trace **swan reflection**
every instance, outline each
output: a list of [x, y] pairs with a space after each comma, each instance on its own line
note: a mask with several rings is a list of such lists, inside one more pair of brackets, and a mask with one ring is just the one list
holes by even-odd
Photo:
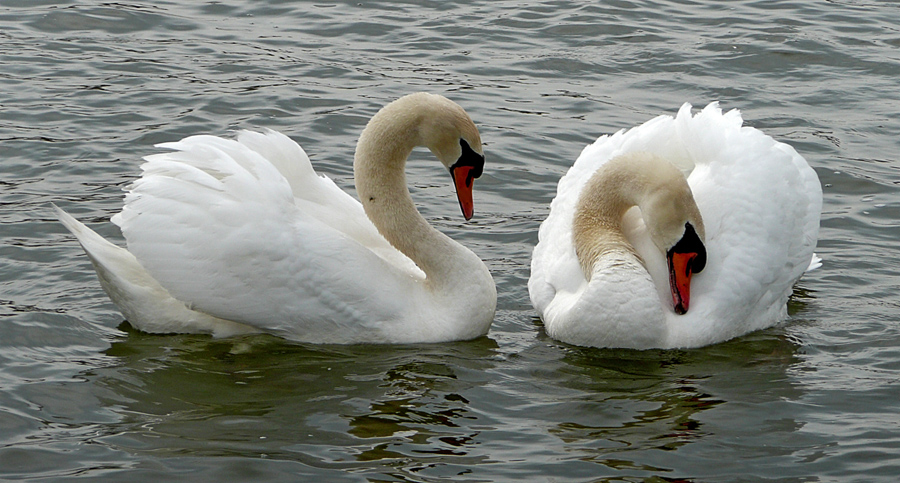
[[147, 452], [172, 457], [198, 454], [276, 459], [318, 467], [381, 472], [408, 472], [424, 466], [468, 465], [485, 457], [468, 455], [478, 445], [481, 431], [472, 427], [478, 418], [471, 412], [469, 392], [481, 384], [484, 372], [495, 365], [496, 344], [489, 339], [447, 345], [373, 346], [311, 346], [291, 344], [267, 335], [218, 340], [196, 335], [155, 336], [123, 327], [130, 333], [114, 342], [105, 354], [117, 362], [89, 374], [99, 398], [121, 416], [119, 421], [106, 426], [97, 441], [134, 454]]

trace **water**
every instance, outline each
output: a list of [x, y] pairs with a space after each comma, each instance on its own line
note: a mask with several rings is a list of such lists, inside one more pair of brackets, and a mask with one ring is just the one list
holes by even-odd
[[[900, 111], [900, 3], [882, 1], [508, 2], [299, 2], [228, 0], [216, 2], [127, 2], [2, 0], [0, 8], [0, 480], [55, 481], [78, 477], [96, 481], [258, 481], [665, 481], [894, 482], [900, 472], [900, 332], [897, 278]], [[122, 187], [138, 175], [139, 157], [156, 151], [151, 145], [198, 133], [224, 134], [235, 128], [271, 127], [302, 143], [319, 169], [352, 191], [351, 152], [364, 123], [384, 103], [417, 89], [443, 93], [464, 106], [480, 126], [489, 164], [476, 186], [476, 219], [463, 223], [447, 178], [422, 151], [410, 167], [413, 195], [429, 221], [485, 258], [498, 283], [499, 309], [489, 337], [465, 343], [393, 347], [323, 347], [294, 345], [266, 336], [221, 340], [198, 336], [153, 336], [132, 331], [106, 297], [80, 248], [54, 219], [48, 205], [54, 201], [114, 241], [122, 238], [107, 219], [121, 207]], [[530, 251], [560, 175], [594, 138], [676, 110], [685, 101], [701, 107], [713, 99], [742, 111], [747, 123], [791, 144], [806, 157], [822, 179], [825, 201], [818, 249], [826, 264], [798, 283], [788, 324], [704, 349], [684, 351], [593, 350], [570, 347], [546, 338], [529, 304], [526, 287]]]

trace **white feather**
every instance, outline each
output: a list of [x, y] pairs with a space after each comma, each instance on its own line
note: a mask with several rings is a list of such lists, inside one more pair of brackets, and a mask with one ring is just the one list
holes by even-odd
[[[642, 348], [694, 347], [718, 342], [781, 322], [786, 316], [786, 303], [795, 283], [805, 271], [819, 265], [813, 252], [817, 238], [823, 193], [816, 174], [793, 148], [743, 124], [737, 109], [723, 114], [715, 102], [694, 116], [686, 103], [675, 117], [660, 116], [630, 130], [599, 138], [585, 149], [561, 181], [549, 215], [540, 227], [538, 244], [534, 250], [528, 292], [550, 335], [574, 344]], [[627, 212], [623, 229], [647, 267], [631, 267], [630, 274], [611, 284], [587, 283], [581, 270], [572, 244], [572, 222], [579, 193], [594, 171], [613, 157], [632, 151], [650, 152], [671, 161], [685, 172], [706, 229], [707, 264], [705, 270], [693, 277], [689, 313], [677, 316], [671, 307], [665, 258], [650, 240], [637, 207]]]
[[[330, 179], [317, 175], [301, 147], [279, 132], [239, 132], [235, 140], [198, 135], [158, 146], [171, 151], [146, 157], [142, 176], [128, 188], [123, 210], [112, 218], [126, 238], [128, 249], [117, 248], [57, 208], [60, 219], [76, 236], [90, 256], [104, 288], [132, 325], [147, 332], [197, 332], [221, 335], [258, 330], [294, 340], [319, 343], [396, 342], [427, 342], [475, 338], [487, 332], [496, 306], [496, 290], [487, 268], [474, 253], [430, 227], [419, 215], [401, 184], [405, 156], [417, 142], [441, 143], [439, 153], [459, 150], [461, 136], [468, 136], [472, 146], [481, 150], [476, 127], [460, 107], [443, 97], [419, 93], [407, 96], [380, 111], [369, 125], [376, 134], [361, 137], [356, 161], [372, 167], [384, 178], [366, 183], [392, 183], [383, 196], [397, 200], [394, 210], [380, 215], [379, 222], [417, 229], [410, 243], [421, 261], [438, 260], [428, 277], [414, 262], [384, 239], [359, 202], [338, 188]], [[435, 134], [459, 132], [459, 136], [407, 138], [410, 128], [425, 116], [434, 116], [424, 121], [443, 127]], [[387, 152], [394, 157], [378, 158]]]

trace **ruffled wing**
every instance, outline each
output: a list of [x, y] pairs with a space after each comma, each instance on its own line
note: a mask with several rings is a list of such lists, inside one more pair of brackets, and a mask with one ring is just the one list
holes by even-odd
[[365, 215], [360, 204], [327, 179], [316, 175], [301, 148], [284, 136], [269, 130], [265, 133], [241, 132], [236, 141], [209, 136], [196, 136], [160, 146], [174, 151], [147, 157], [142, 177], [131, 185], [122, 212], [113, 218], [128, 242], [128, 248], [152, 276], [176, 298], [193, 309], [276, 333], [302, 333], [304, 341], [333, 340], [329, 335], [339, 330], [351, 334], [397, 318], [405, 306], [396, 299], [396, 293], [410, 293], [419, 274], [412, 262], [391, 247], [380, 235]]

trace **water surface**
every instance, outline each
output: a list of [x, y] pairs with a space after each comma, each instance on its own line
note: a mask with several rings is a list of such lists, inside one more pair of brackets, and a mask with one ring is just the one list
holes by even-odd
[[[884, 1], [801, 1], [427, 2], [300, 2], [229, 0], [213, 2], [6, 1], [0, 8], [0, 479], [127, 481], [258, 481], [670, 481], [893, 482], [900, 473], [900, 331], [898, 327], [898, 142], [900, 138], [900, 4]], [[221, 340], [200, 336], [154, 336], [132, 331], [106, 297], [76, 242], [54, 219], [48, 203], [55, 202], [112, 240], [123, 241], [108, 218], [121, 208], [122, 188], [139, 174], [140, 157], [155, 152], [154, 144], [200, 133], [226, 134], [232, 129], [271, 127], [303, 144], [318, 169], [352, 192], [352, 153], [357, 135], [378, 107], [418, 89], [441, 93], [463, 105], [481, 128], [489, 165], [476, 185], [476, 218], [463, 223], [447, 176], [419, 151], [408, 169], [414, 198], [431, 223], [480, 254], [494, 274], [500, 297], [495, 323], [488, 337], [464, 343], [392, 347], [295, 345], [266, 336]], [[788, 324], [700, 350], [644, 351], [577, 349], [546, 338], [530, 306], [526, 288], [530, 252], [558, 180], [588, 142], [690, 103], [700, 107], [711, 101], [742, 110], [746, 123], [794, 146], [819, 173], [825, 196], [819, 249], [826, 263], [796, 286]]]

